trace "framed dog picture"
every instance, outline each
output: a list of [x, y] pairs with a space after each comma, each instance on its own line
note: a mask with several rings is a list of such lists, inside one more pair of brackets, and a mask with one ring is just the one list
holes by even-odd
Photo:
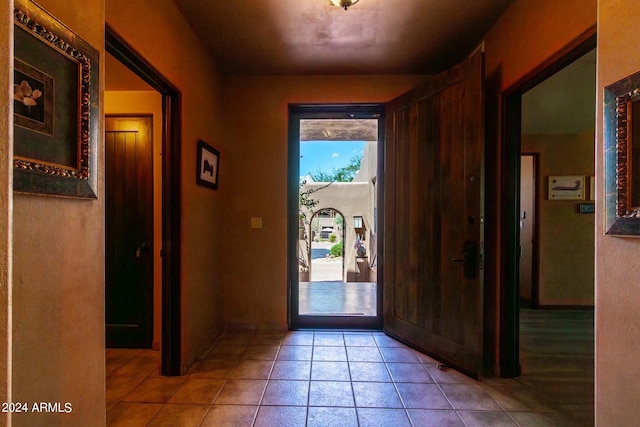
[[202, 140], [199, 140], [197, 146], [196, 183], [214, 189], [218, 189], [218, 180], [219, 160], [220, 152]]

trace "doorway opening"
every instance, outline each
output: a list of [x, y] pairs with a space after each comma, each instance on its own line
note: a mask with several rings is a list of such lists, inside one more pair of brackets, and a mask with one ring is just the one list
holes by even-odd
[[[308, 268], [309, 269], [308, 282], [342, 282], [344, 279], [344, 230], [344, 217], [338, 210], [331, 208], [318, 210], [314, 213], [309, 222], [309, 240], [309, 251], [303, 259], [309, 259]], [[308, 239], [302, 239], [303, 244]], [[301, 277], [306, 275], [301, 271]]]
[[594, 150], [595, 130], [595, 56], [596, 38], [595, 27], [505, 95], [505, 123], [504, 154], [502, 172], [505, 176], [503, 191], [508, 208], [502, 230], [507, 250], [503, 263], [507, 285], [502, 289], [506, 298], [502, 309], [507, 321], [503, 329], [501, 364], [502, 377], [521, 376], [553, 397], [554, 401], [573, 416], [583, 418], [586, 425], [592, 422], [593, 392], [594, 383], [593, 324], [594, 290], [594, 215], [583, 206], [595, 203], [593, 184], [595, 172]]
[[289, 169], [289, 261], [290, 283], [289, 320], [292, 328], [312, 327], [317, 328], [380, 328], [382, 319], [381, 286], [377, 272], [380, 234], [377, 225], [378, 180], [384, 109], [380, 106], [290, 106]]
[[[153, 236], [135, 240], [132, 250], [125, 250], [128, 257], [138, 259], [147, 257], [156, 259], [157, 268], [155, 274], [161, 278], [156, 294], [157, 307], [162, 309], [156, 311], [156, 331], [151, 335], [160, 340], [159, 344], [150, 340], [147, 333], [143, 343], [146, 347], [151, 343], [160, 347], [160, 361], [161, 375], [181, 375], [180, 286], [180, 178], [181, 174], [180, 161], [180, 127], [181, 119], [180, 94], [177, 89], [128, 45], [116, 35], [114, 31], [107, 27], [105, 34], [105, 49], [109, 57], [108, 62], [127, 73], [130, 77], [132, 73], [143, 87], [151, 93], [155, 92], [159, 101], [157, 117], [150, 126], [158, 131], [157, 165], [156, 176], [152, 175], [154, 181], [161, 180], [161, 185], [157, 190], [155, 210], [158, 224]], [[153, 298], [148, 298], [148, 285], [143, 298], [148, 306], [144, 308], [147, 326], [154, 323], [149, 313], [153, 313]], [[121, 137], [126, 139], [127, 130], [122, 128]], [[121, 305], [115, 305], [115, 311], [125, 308]], [[121, 322], [124, 328], [127, 322]]]

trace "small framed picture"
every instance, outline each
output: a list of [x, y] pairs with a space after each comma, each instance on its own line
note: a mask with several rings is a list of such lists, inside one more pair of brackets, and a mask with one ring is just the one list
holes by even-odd
[[590, 176], [589, 179], [589, 200], [594, 201], [596, 200], [596, 191], [595, 180], [595, 176]]
[[218, 189], [218, 180], [219, 160], [220, 152], [202, 140], [199, 140], [197, 146], [196, 183], [214, 189]]
[[583, 176], [565, 175], [567, 176], [549, 176], [548, 181], [548, 200], [585, 200], [585, 177]]

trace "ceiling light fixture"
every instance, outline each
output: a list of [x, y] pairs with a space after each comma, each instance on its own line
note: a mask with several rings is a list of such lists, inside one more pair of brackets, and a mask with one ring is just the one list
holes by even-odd
[[354, 5], [360, 1], [358, 0], [329, 0], [329, 3], [334, 6], [340, 7], [346, 10], [351, 6]]

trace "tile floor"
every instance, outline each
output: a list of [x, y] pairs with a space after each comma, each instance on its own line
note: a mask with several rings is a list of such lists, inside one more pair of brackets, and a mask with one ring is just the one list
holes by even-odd
[[107, 372], [107, 426], [197, 426], [201, 427], [220, 426], [341, 426], [468, 426], [579, 426], [580, 422], [568, 417], [533, 386], [517, 379], [475, 381], [449, 368], [439, 369], [435, 360], [411, 349], [379, 332], [275, 332], [225, 332], [185, 376], [164, 378], [158, 375], [159, 351], [112, 349], [106, 350]]

